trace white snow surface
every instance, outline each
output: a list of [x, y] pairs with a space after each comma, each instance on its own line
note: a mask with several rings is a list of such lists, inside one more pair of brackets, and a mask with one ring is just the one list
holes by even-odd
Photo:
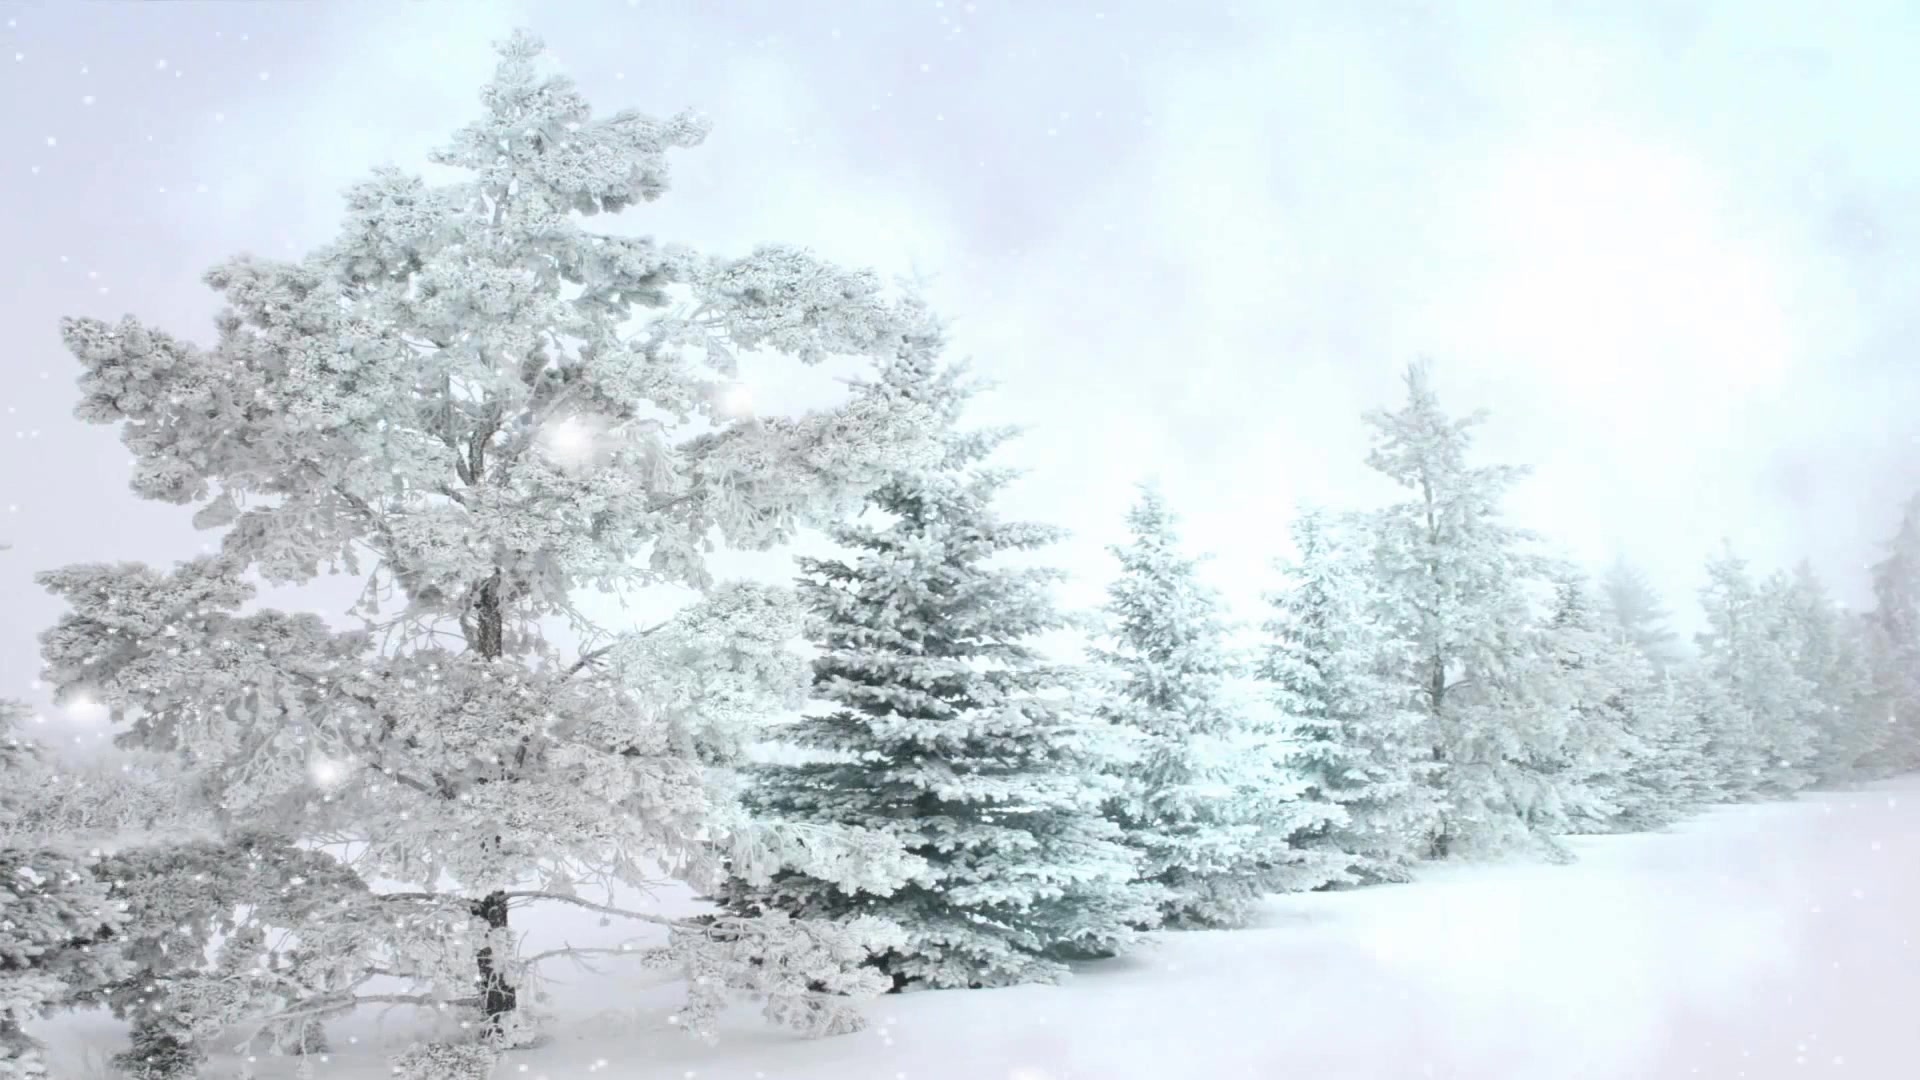
[[[1920, 1076], [1920, 962], [1911, 940], [1920, 911], [1920, 775], [1846, 791], [1806, 793], [1793, 803], [1718, 808], [1660, 835], [1575, 839], [1576, 865], [1461, 865], [1426, 869], [1415, 884], [1272, 899], [1252, 929], [1168, 934], [1136, 956], [1084, 966], [1065, 985], [900, 994], [871, 1003], [869, 1030], [812, 1042], [762, 1024], [752, 1009], [739, 1008], [716, 1046], [677, 1033], [668, 1021], [675, 991], [620, 957], [600, 975], [554, 966], [549, 1043], [507, 1055], [497, 1077], [557, 1080], [579, 1077], [804, 1080], [1125, 1080], [1129, 1078], [1420, 1078], [1580, 1080], [1831, 1076], [1891, 1080]], [[314, 1073], [325, 1080], [372, 1080], [390, 1075], [384, 1058], [423, 1030], [411, 1012], [369, 1010], [329, 1026], [337, 1050]], [[97, 1014], [77, 1014], [38, 1026], [55, 1050], [54, 1077], [89, 1080], [120, 1042], [120, 1029]], [[578, 909], [557, 906], [520, 913], [528, 950], [615, 942], [631, 932]], [[264, 1057], [252, 1067], [261, 1078], [293, 1076], [292, 1060]], [[207, 1077], [241, 1076], [237, 1059], [218, 1058]], [[661, 898], [662, 908], [687, 910], [692, 900]]]

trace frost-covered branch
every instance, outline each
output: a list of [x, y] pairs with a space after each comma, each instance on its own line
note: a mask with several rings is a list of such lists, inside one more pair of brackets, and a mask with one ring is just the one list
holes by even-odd
[[[69, 608], [42, 640], [50, 678], [63, 700], [87, 693], [111, 709], [127, 744], [172, 754], [207, 785], [226, 822], [269, 822], [293, 836], [357, 836], [356, 870], [408, 887], [451, 877], [469, 888], [464, 917], [405, 924], [408, 942], [435, 953], [464, 948], [491, 1025], [516, 1008], [504, 893], [532, 880], [543, 899], [578, 867], [633, 884], [661, 865], [699, 883], [717, 878], [748, 823], [738, 805], [743, 750], [806, 692], [806, 665], [789, 650], [801, 620], [781, 589], [715, 584], [707, 558], [717, 546], [762, 550], [847, 512], [898, 471], [935, 460], [944, 401], [943, 328], [917, 297], [788, 245], [721, 257], [588, 225], [666, 192], [670, 156], [705, 137], [698, 117], [596, 116], [570, 80], [542, 69], [540, 42], [522, 33], [504, 43], [479, 116], [432, 156], [464, 176], [440, 185], [387, 167], [351, 188], [335, 239], [299, 259], [231, 258], [204, 276], [223, 302], [210, 344], [190, 342], [132, 319], [65, 319], [62, 338], [80, 366], [80, 418], [120, 428], [139, 496], [192, 509], [196, 526], [219, 532], [218, 553], [163, 570], [138, 564], [68, 566], [39, 577]], [[836, 356], [862, 369], [841, 401], [805, 413], [735, 416], [723, 391], [742, 352], [809, 366]], [[704, 597], [667, 623], [566, 656], [545, 634], [584, 590], [690, 586]], [[350, 630], [309, 615], [253, 608], [257, 582], [295, 587], [335, 573], [365, 576]], [[817, 963], [863, 961], [856, 938], [792, 925], [790, 946]], [[855, 844], [856, 856], [797, 853], [884, 881], [902, 860]], [[683, 921], [620, 912], [706, 942]]]

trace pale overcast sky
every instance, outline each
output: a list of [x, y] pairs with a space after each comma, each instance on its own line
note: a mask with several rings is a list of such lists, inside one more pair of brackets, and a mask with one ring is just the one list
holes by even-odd
[[134, 501], [116, 433], [72, 420], [76, 366], [59, 346], [58, 316], [135, 314], [177, 334], [210, 342], [214, 303], [199, 274], [238, 250], [285, 255], [331, 238], [342, 188], [382, 161], [411, 167], [473, 113], [495, 40], [521, 24], [541, 34], [601, 111], [701, 109], [716, 125], [707, 145], [679, 156], [673, 191], [619, 226], [724, 252], [789, 240], [849, 263], [927, 274], [961, 352], [1001, 383], [990, 417], [1032, 425], [1006, 457], [1030, 469], [1009, 508], [1076, 530], [1056, 560], [1081, 576], [1075, 599], [1093, 599], [1136, 478], [1159, 476], [1222, 587], [1251, 615], [1296, 498], [1362, 505], [1383, 493], [1364, 467], [1363, 409], [1393, 402], [1403, 365], [1429, 354], [1450, 407], [1492, 409], [1483, 455], [1538, 467], [1511, 510], [1591, 565], [1622, 551], [1648, 567], [1676, 607], [1691, 608], [1702, 559], [1723, 534], [1767, 568], [1809, 556], [1851, 603], [1865, 600], [1863, 568], [1919, 478], [1913, 243], [1920, 226], [1920, 133], [1909, 116], [1920, 68], [1920, 8], [1908, 3], [1336, 2], [680, 2], [0, 3], [0, 254], [7, 268], [0, 507], [0, 695], [31, 696], [36, 634], [58, 611], [29, 581], [34, 570], [81, 559], [170, 561], [198, 550], [184, 510]]

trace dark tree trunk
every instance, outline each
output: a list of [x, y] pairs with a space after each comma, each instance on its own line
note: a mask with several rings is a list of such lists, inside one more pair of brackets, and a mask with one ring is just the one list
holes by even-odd
[[[472, 621], [466, 627], [469, 647], [488, 661], [500, 659], [504, 650], [504, 623], [501, 593], [501, 573], [497, 570], [474, 590]], [[517, 1008], [517, 990], [508, 980], [490, 943], [476, 953], [477, 981], [481, 1008], [486, 1019], [485, 1033], [494, 1038], [504, 1032], [507, 1015]], [[485, 922], [489, 932], [504, 930], [509, 926], [509, 907], [505, 892], [497, 890], [471, 903], [471, 913]]]
[[[504, 1031], [507, 1015], [517, 1008], [517, 991], [496, 963], [493, 947], [489, 945], [480, 949], [476, 955], [481, 1008], [486, 1019], [486, 1034], [496, 1036]], [[498, 891], [472, 903], [472, 914], [485, 921], [490, 932], [508, 928], [508, 901], [504, 892]]]
[[894, 994], [903, 992], [910, 983], [908, 977], [896, 969], [895, 965], [901, 958], [898, 953], [891, 950], [872, 959], [868, 962], [889, 979], [892, 984], [885, 993]]
[[470, 647], [487, 660], [498, 660], [504, 653], [504, 624], [500, 593], [502, 575], [497, 569], [490, 578], [479, 586], [474, 604], [475, 614]]

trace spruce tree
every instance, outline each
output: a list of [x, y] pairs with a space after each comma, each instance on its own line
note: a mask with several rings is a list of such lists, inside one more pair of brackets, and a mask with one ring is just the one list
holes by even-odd
[[1464, 848], [1491, 849], [1518, 844], [1559, 851], [1552, 838], [1565, 824], [1548, 771], [1535, 762], [1561, 738], [1558, 721], [1537, 699], [1535, 592], [1544, 591], [1546, 564], [1531, 550], [1533, 536], [1504, 522], [1499, 505], [1524, 468], [1470, 465], [1471, 433], [1483, 414], [1455, 420], [1442, 411], [1424, 364], [1416, 364], [1406, 373], [1407, 399], [1401, 409], [1368, 414], [1375, 434], [1368, 462], [1409, 494], [1377, 515], [1375, 548], [1383, 617], [1410, 649], [1399, 675], [1423, 715], [1423, 735], [1435, 769], [1440, 811], [1428, 839], [1428, 853], [1436, 858]]
[[1342, 870], [1337, 853], [1293, 847], [1293, 838], [1323, 831], [1346, 816], [1329, 803], [1302, 798], [1304, 782], [1288, 774], [1281, 743], [1230, 700], [1227, 683], [1237, 669], [1227, 650], [1219, 597], [1196, 577], [1197, 560], [1181, 554], [1176, 519], [1157, 489], [1145, 485], [1127, 516], [1129, 542], [1111, 549], [1122, 569], [1108, 588], [1109, 641], [1094, 654], [1119, 680], [1102, 714], [1125, 731], [1140, 757], [1125, 767], [1125, 789], [1110, 811], [1141, 860], [1142, 878], [1166, 890], [1162, 921], [1174, 928], [1237, 926], [1265, 893], [1316, 889]]
[[1703, 805], [1754, 799], [1760, 767], [1751, 716], [1703, 661], [1679, 667], [1669, 675], [1671, 701], [1677, 720], [1670, 745], [1675, 746], [1667, 761], [1694, 761], [1695, 767], [1680, 777], [1694, 804]]
[[1659, 671], [1666, 671], [1681, 659], [1677, 635], [1669, 627], [1670, 615], [1642, 571], [1623, 558], [1617, 558], [1607, 569], [1600, 582], [1600, 609], [1609, 623]]
[[1412, 708], [1407, 687], [1393, 675], [1403, 658], [1403, 645], [1383, 626], [1376, 581], [1367, 563], [1366, 536], [1354, 536], [1356, 522], [1341, 522], [1312, 508], [1298, 514], [1290, 527], [1295, 555], [1280, 565], [1288, 586], [1269, 597], [1273, 617], [1263, 626], [1269, 638], [1258, 670], [1295, 743], [1290, 766], [1304, 779], [1303, 799], [1338, 805], [1346, 814], [1302, 835], [1300, 844], [1344, 855], [1347, 878], [1359, 883], [1408, 880], [1433, 814], [1431, 789], [1423, 782], [1432, 765], [1420, 742], [1420, 714]]
[[1103, 775], [1118, 743], [1106, 726], [1075, 708], [1076, 673], [1042, 657], [1036, 638], [1066, 624], [1051, 598], [1054, 570], [1006, 565], [1002, 557], [1042, 549], [1061, 535], [1049, 526], [1000, 520], [990, 504], [1011, 475], [982, 461], [1008, 432], [951, 434], [944, 462], [894, 479], [872, 498], [886, 521], [847, 524], [830, 533], [849, 557], [801, 560], [803, 595], [816, 618], [815, 694], [837, 707], [808, 715], [783, 730], [780, 738], [811, 752], [812, 759], [766, 765], [755, 772], [748, 799], [759, 814], [798, 826], [855, 826], [887, 836], [926, 865], [918, 879], [889, 892], [863, 891], [793, 869], [762, 883], [731, 881], [720, 897], [732, 911], [836, 919], [858, 914], [881, 916], [902, 928], [904, 941], [876, 961], [898, 987], [980, 987], [1053, 980], [1065, 972], [1065, 958], [1116, 952], [1157, 915], [1155, 892], [1136, 884], [1136, 861], [1099, 809], [1112, 788]]
[[1560, 575], [1550, 615], [1543, 633], [1543, 650], [1551, 666], [1552, 706], [1562, 711], [1566, 724], [1558, 745], [1543, 749], [1538, 761], [1551, 775], [1573, 832], [1614, 832], [1626, 807], [1628, 776], [1635, 759], [1646, 753], [1633, 730], [1628, 694], [1640, 676], [1633, 661], [1645, 662], [1635, 650], [1605, 630], [1581, 575], [1567, 570]]
[[1631, 680], [1621, 694], [1637, 749], [1630, 759], [1619, 801], [1621, 809], [1615, 825], [1626, 831], [1647, 831], [1670, 824], [1714, 797], [1713, 779], [1705, 755], [1705, 733], [1697, 717], [1689, 709], [1683, 677], [1673, 671], [1657, 673], [1649, 662], [1635, 653]]
[[1920, 768], [1920, 494], [1906, 505], [1898, 530], [1888, 543], [1886, 556], [1872, 567], [1875, 608], [1868, 617], [1871, 660], [1875, 690], [1873, 712], [1886, 727], [1873, 761], [1877, 772], [1888, 773]]
[[1790, 577], [1775, 582], [1774, 591], [1781, 621], [1780, 628], [1797, 673], [1811, 686], [1810, 711], [1802, 720], [1812, 735], [1810, 770], [1817, 779], [1829, 783], [1842, 783], [1860, 776], [1885, 727], [1874, 722], [1871, 672], [1856, 622], [1841, 609], [1808, 563], [1803, 560]]
[[1805, 787], [1812, 780], [1814, 685], [1797, 671], [1791, 643], [1786, 632], [1785, 588], [1777, 582], [1764, 586], [1754, 581], [1745, 563], [1728, 545], [1708, 565], [1708, 582], [1701, 594], [1708, 628], [1697, 637], [1704, 672], [1725, 691], [1732, 706], [1745, 716], [1744, 733], [1725, 728], [1714, 755], [1729, 768], [1729, 791], [1766, 797], [1780, 797]]

